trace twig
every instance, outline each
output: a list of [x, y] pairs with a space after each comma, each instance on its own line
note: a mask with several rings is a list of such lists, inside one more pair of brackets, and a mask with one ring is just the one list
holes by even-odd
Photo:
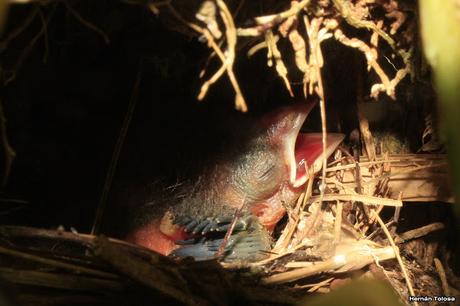
[[[394, 158], [386, 158], [380, 159], [377, 157], [375, 161], [359, 162], [360, 167], [365, 167], [387, 163], [392, 163], [390, 164], [399, 163], [410, 162], [413, 164], [425, 162], [432, 162], [438, 160], [444, 160], [445, 162], [440, 163], [436, 164], [432, 164], [432, 167], [435, 167], [447, 165], [447, 155], [438, 155], [434, 156], [428, 155], [418, 157], [418, 153], [417, 155], [409, 155], [409, 156], [405, 158], [397, 158], [395, 155]], [[338, 171], [351, 169], [355, 168], [355, 164], [354, 163], [332, 167], [327, 168], [325, 172], [334, 172]], [[398, 165], [392, 165], [392, 167], [398, 167]], [[404, 165], [404, 167], [411, 166], [409, 165]]]
[[23, 50], [21, 54], [19, 56], [12, 73], [11, 74], [4, 82], [5, 86], [16, 78], [17, 73], [20, 69], [26, 58], [41, 36], [45, 34], [46, 30], [46, 26], [49, 22], [55, 11], [55, 6], [50, 13], [48, 15], [40, 30], [33, 38]]
[[227, 51], [224, 53], [215, 41], [213, 36], [208, 29], [203, 28], [191, 22], [185, 20], [170, 3], [165, 4], [173, 15], [176, 18], [181, 22], [195, 31], [203, 35], [206, 39], [209, 45], [217, 55], [221, 61], [222, 65], [213, 76], [204, 82], [198, 95], [197, 99], [200, 100], [204, 99], [210, 86], [213, 84], [226, 72], [235, 91], [235, 108], [244, 112], [247, 112], [247, 105], [236, 78], [233, 69], [233, 65], [235, 58], [235, 48], [237, 39], [236, 30], [232, 17], [224, 1], [220, 0], [216, 2], [220, 10], [221, 17], [226, 27]]
[[4, 162], [5, 164], [5, 169], [1, 180], [3, 188], [7, 184], [13, 162], [15, 158], [16, 154], [15, 150], [11, 146], [9, 142], [8, 137], [6, 123], [6, 119], [4, 114], [3, 105], [2, 101], [0, 101], [0, 135], [5, 158]]
[[70, 5], [67, 1], [63, 1], [64, 4], [68, 11], [82, 24], [102, 37], [104, 41], [107, 46], [110, 42], [110, 41], [107, 35], [105, 32], [92, 23], [86, 20], [73, 8]]
[[267, 51], [268, 65], [269, 67], [273, 66], [273, 59], [275, 63], [275, 68], [279, 76], [283, 79], [285, 86], [289, 93], [292, 98], [294, 95], [291, 88], [289, 81], [287, 77], [288, 71], [282, 59], [282, 55], [277, 46], [275, 38], [271, 30], [267, 30], [265, 36], [265, 40], [267, 45], [268, 53]]
[[[410, 295], [415, 296], [415, 292], [414, 292], [411, 280], [409, 277], [407, 270], [403, 262], [399, 252], [399, 248], [396, 245], [390, 233], [385, 225], [383, 221], [378, 214], [374, 213], [377, 221], [387, 237], [388, 240], [393, 249], [397, 259], [400, 266], [408, 288]], [[416, 302], [415, 300], [413, 305], [418, 306], [417, 300]]]
[[[363, 106], [363, 95], [359, 94], [357, 99], [359, 100], [357, 104], [358, 114], [359, 126], [362, 137], [365, 147], [366, 152], [370, 161], [374, 161], [376, 158], [375, 141], [369, 126], [369, 122], [367, 118], [364, 113]], [[363, 92], [359, 88], [358, 91]]]
[[109, 166], [101, 195], [96, 212], [91, 232], [91, 234], [98, 234], [101, 224], [105, 208], [106, 208], [108, 195], [112, 184], [113, 177], [115, 173], [120, 155], [132, 118], [135, 108], [139, 91], [139, 89], [142, 77], [143, 67], [143, 63], [141, 59], [138, 65], [136, 77], [125, 117], [121, 127], [119, 136], [115, 145], [111, 160]]
[[17, 37], [32, 23], [40, 9], [37, 5], [21, 24], [21, 26], [17, 28], [10, 33], [9, 33], [7, 37], [0, 42], [0, 51], [1, 51], [5, 50], [8, 46], [9, 43]]
[[368, 265], [376, 261], [380, 261], [392, 259], [396, 256], [395, 255], [393, 248], [389, 247], [382, 248], [367, 244], [367, 241], [362, 240], [356, 243], [356, 245], [351, 245], [350, 250], [343, 253], [338, 252], [330, 258], [322, 262], [309, 263], [309, 267], [300, 268], [285, 272], [275, 274], [262, 279], [262, 283], [267, 284], [280, 284], [294, 281], [321, 273], [341, 273], [359, 270]]
[[[334, 36], [336, 40], [349, 47], [358, 49], [365, 55], [368, 65], [373, 68], [376, 73], [379, 77], [382, 83], [382, 86], [378, 88], [381, 91], [385, 91], [388, 96], [395, 98], [395, 89], [389, 78], [381, 67], [377, 61], [377, 55], [376, 50], [370, 47], [365, 43], [361, 40], [357, 38], [350, 38], [346, 37], [344, 33], [339, 29], [334, 31]], [[379, 91], [374, 90], [373, 94], [376, 95]]]
[[27, 260], [35, 262], [44, 264], [52, 267], [65, 269], [70, 271], [74, 271], [78, 273], [85, 273], [91, 275], [107, 278], [114, 279], [118, 279], [118, 276], [114, 274], [97, 270], [74, 264], [64, 262], [35, 255], [30, 254], [7, 248], [1, 247], [0, 245], [0, 253], [9, 256], [16, 257]]
[[[292, 236], [296, 230], [300, 220], [300, 215], [311, 196], [313, 188], [314, 175], [313, 168], [306, 169], [309, 174], [305, 192], [302, 193], [298, 199], [296, 205], [293, 212], [291, 213], [288, 212], [289, 216], [289, 222], [286, 226], [281, 235], [278, 239], [272, 251], [275, 253], [281, 253], [286, 251], [286, 249], [292, 240]], [[304, 236], [298, 229], [297, 235]], [[299, 237], [297, 237], [299, 241], [303, 240]], [[307, 165], [304, 166], [307, 168]]]
[[[19, 226], [0, 226], [0, 237], [5, 240], [21, 238], [45, 239], [53, 241], [73, 243], [77, 244], [83, 248], [90, 249], [96, 237], [93, 235], [52, 230], [48, 230]], [[109, 242], [127, 250], [132, 253], [141, 254], [144, 256], [152, 256], [152, 251], [143, 247], [134, 245], [125, 241], [112, 238], [107, 238]], [[155, 255], [159, 256], [161, 255], [157, 254]]]
[[310, 0], [303, 0], [299, 2], [292, 2], [291, 7], [287, 10], [277, 14], [265, 16], [255, 17], [254, 19], [259, 26], [247, 28], [241, 28], [237, 29], [238, 36], [258, 36], [265, 32], [265, 30], [274, 26], [280, 23], [286, 19], [290, 17], [294, 16], [300, 13], [300, 11], [304, 9], [310, 2]]
[[352, 12], [351, 3], [347, 0], [332, 0], [333, 4], [348, 24], [356, 28], [365, 28], [373, 31], [383, 38], [395, 51], [396, 49], [395, 41], [386, 33], [381, 29], [374, 23], [370, 21], [366, 20], [360, 20], [354, 17]]
[[[320, 98], [320, 110], [321, 122], [322, 140], [322, 144], [323, 152], [326, 152], [327, 146], [327, 133], [325, 97], [324, 92], [323, 83], [321, 73], [321, 69], [323, 66], [323, 58], [320, 43], [318, 32], [320, 31], [320, 27], [322, 22], [322, 18], [318, 18], [320, 19], [316, 19], [318, 24], [318, 28], [315, 32], [314, 40], [317, 45], [311, 45], [312, 48], [311, 51], [316, 59], [315, 61], [316, 69], [317, 93]], [[322, 176], [320, 192], [322, 198], [324, 195], [326, 184], [325, 185], [326, 174], [327, 161], [325, 153], [322, 156]]]
[[[276, 243], [271, 252], [276, 253], [281, 253], [285, 251], [288, 246], [300, 220], [299, 213], [296, 208], [293, 212], [287, 211], [289, 219], [288, 224], [284, 228], [282, 233], [276, 242]], [[299, 204], [301, 203], [306, 195], [305, 191], [298, 198], [296, 207], [300, 206]]]
[[189, 293], [186, 285], [186, 281], [177, 271], [175, 265], [161, 265], [160, 259], [169, 262], [168, 258], [156, 258], [152, 257], [152, 261], [156, 260], [155, 266], [151, 262], [140, 259], [113, 244], [109, 243], [109, 240], [104, 237], [98, 237], [93, 246], [95, 254], [110, 263], [117, 270], [144, 285], [157, 290], [187, 305], [208, 305], [209, 303], [197, 295]]
[[307, 291], [310, 292], [314, 292], [323, 287], [327, 285], [332, 282], [335, 278], [329, 278], [321, 282], [316, 284], [313, 286], [309, 285], [311, 288]]
[[241, 216], [241, 213], [244, 206], [244, 202], [243, 204], [240, 208], [236, 210], [231, 224], [225, 235], [221, 244], [220, 245], [218, 250], [215, 255], [216, 258], [220, 258], [224, 253], [226, 245], [227, 247], [229, 237], [230, 237], [233, 232], [235, 226], [237, 221], [238, 221]]
[[445, 271], [443, 266], [441, 262], [438, 258], [434, 258], [434, 260], [435, 266], [440, 278], [443, 290], [444, 295], [449, 296], [451, 295], [450, 290], [447, 279]]
[[[402, 206], [402, 200], [397, 200], [385, 198], [381, 198], [372, 196], [355, 194], [325, 194], [322, 201], [348, 201], [361, 202], [367, 205], [381, 205], [397, 207]], [[320, 201], [320, 196], [313, 196], [310, 200], [311, 203]]]
[[44, 39], [45, 51], [43, 55], [43, 63], [46, 63], [47, 61], [48, 56], [49, 52], [48, 32], [47, 27], [47, 22], [41, 9], [39, 9], [39, 15], [42, 22], [42, 25], [44, 29]]
[[428, 165], [424, 165], [416, 166], [414, 168], [397, 171], [393, 171], [392, 173], [386, 173], [376, 178], [371, 179], [365, 182], [363, 182], [363, 186], [367, 186], [379, 181], [380, 180], [386, 178], [390, 178], [401, 174], [405, 174], [418, 171], [424, 169], [432, 168], [436, 168], [444, 165], [447, 163], [440, 163], [434, 164], [436, 163], [432, 163]]
[[100, 292], [123, 291], [124, 287], [123, 284], [118, 281], [109, 279], [100, 279], [79, 275], [56, 273], [40, 271], [14, 269], [1, 267], [0, 270], [0, 277], [11, 282], [16, 284], [49, 287], [59, 289], [96, 292], [100, 294]]
[[283, 257], [293, 253], [298, 250], [304, 247], [308, 246], [306, 242], [302, 242], [293, 248], [284, 252], [285, 253], [274, 254], [268, 258], [254, 263], [255, 267], [256, 266], [264, 265], [275, 260]]
[[341, 236], [342, 222], [343, 202], [341, 201], [335, 201], [337, 202], [337, 206], [335, 218], [334, 229], [334, 240], [335, 244], [338, 244], [340, 240]]
[[395, 243], [403, 243], [409, 240], [419, 238], [427, 235], [435, 231], [437, 231], [445, 228], [444, 224], [440, 222], [436, 222], [431, 224], [420, 227], [416, 229], [410, 230], [403, 233], [396, 238], [395, 239]]

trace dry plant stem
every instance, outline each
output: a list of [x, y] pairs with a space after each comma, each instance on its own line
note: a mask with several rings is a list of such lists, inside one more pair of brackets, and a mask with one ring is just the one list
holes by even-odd
[[127, 252], [108, 242], [110, 241], [103, 237], [99, 237], [94, 242], [94, 253], [99, 257], [105, 260], [122, 273], [132, 278], [142, 284], [148, 287], [153, 288], [187, 305], [208, 305], [208, 303], [195, 295], [190, 295], [187, 287], [182, 284], [178, 284], [178, 282], [185, 283], [185, 280], [174, 270], [166, 268], [164, 271], [161, 266], [155, 265], [149, 262], [138, 260]]
[[262, 283], [267, 284], [278, 284], [290, 282], [322, 273], [341, 273], [359, 270], [365, 266], [377, 261], [381, 261], [394, 258], [395, 255], [391, 247], [379, 248], [373, 248], [370, 246], [344, 254], [338, 254], [322, 262], [310, 263], [308, 267], [300, 268], [285, 272], [275, 274], [262, 279]]
[[92, 235], [98, 234], [101, 224], [104, 212], [107, 205], [107, 200], [117, 166], [120, 154], [129, 128], [134, 112], [137, 101], [143, 70], [143, 63], [141, 59], [138, 65], [136, 77], [125, 117], [121, 127], [119, 136], [115, 145], [111, 160], [109, 165], [100, 199], [99, 200], [91, 232]]
[[[447, 166], [447, 162], [440, 162], [429, 159], [424, 162], [420, 160], [420, 166], [413, 162], [408, 161], [407, 165], [404, 160], [399, 164], [392, 164], [392, 172], [382, 174], [374, 178], [367, 179], [361, 185], [368, 193], [370, 188], [375, 188], [378, 182], [384, 180], [388, 180], [389, 188], [392, 188], [394, 194], [399, 191], [405, 191], [403, 199], [407, 201], [413, 201], [417, 199], [421, 201], [434, 201], [438, 200], [453, 203], [453, 198], [449, 186], [440, 181], [436, 177], [448, 179]], [[354, 193], [354, 190], [357, 186], [353, 172], [348, 171], [344, 173], [347, 182], [341, 183], [334, 179], [329, 177], [326, 179], [327, 185], [340, 186], [344, 193]], [[345, 168], [352, 169], [351, 165], [330, 168], [336, 171], [341, 168]], [[406, 185], [416, 178], [419, 185], [415, 184], [411, 187]], [[425, 184], [423, 189], [419, 189], [420, 184]], [[409, 187], [413, 189], [406, 190]], [[394, 170], [398, 168], [401, 170]], [[365, 163], [359, 163], [362, 165]]]
[[159, 7], [164, 6], [169, 6], [172, 0], [163, 0], [165, 1], [150, 2], [147, 4], [149, 9], [156, 15], [159, 15], [160, 12]]
[[[371, 36], [370, 43], [373, 47], [377, 48], [378, 46], [379, 38], [379, 34], [376, 32], [374, 32]], [[383, 20], [379, 20], [376, 25], [377, 28], [381, 30], [382, 30], [383, 24]]]
[[[371, 196], [366, 195], [352, 194], [325, 194], [322, 200], [325, 201], [346, 201], [361, 202], [365, 205], [380, 205], [396, 207], [402, 207], [402, 201], [400, 200], [390, 199]], [[322, 198], [319, 196], [313, 196], [310, 200], [311, 203], [315, 202], [319, 202]]]
[[[380, 159], [377, 157], [375, 161], [358, 162], [361, 167], [365, 167], [387, 163], [410, 162], [415, 166], [420, 162], [425, 162], [428, 160], [436, 161], [437, 160], [446, 160], [447, 156], [445, 155], [425, 155], [425, 159], [422, 157], [418, 157], [414, 154], [415, 155], [410, 155], [406, 158], [396, 158]], [[354, 163], [350, 164], [331, 167], [327, 168], [325, 172], [334, 172], [338, 171], [351, 169], [355, 168], [355, 164]], [[431, 167], [442, 166], [447, 165], [447, 161], [431, 165]]]
[[365, 28], [373, 31], [383, 38], [395, 51], [396, 49], [395, 41], [386, 33], [375, 24], [373, 22], [366, 20], [359, 20], [353, 17], [352, 9], [351, 7], [350, 1], [346, 0], [332, 0], [334, 5], [339, 12], [341, 16], [345, 19], [348, 24], [356, 28]]
[[[379, 205], [375, 210], [375, 214], [372, 215], [369, 220], [369, 224], [374, 224], [375, 222], [375, 215], [379, 215], [382, 210], [383, 210], [384, 206], [385, 205]], [[369, 226], [368, 224], [366, 227], [366, 231], [365, 229], [364, 232], [367, 232], [367, 230]], [[401, 201], [401, 198], [397, 199]], [[398, 206], [397, 208], [399, 208]]]
[[[24, 238], [45, 239], [49, 239], [54, 241], [75, 243], [85, 248], [90, 249], [96, 236], [88, 234], [75, 233], [52, 230], [48, 230], [19, 226], [0, 226], [0, 237], [5, 240], [12, 238]], [[111, 244], [116, 244], [118, 248], [123, 248], [137, 254], [142, 254], [142, 256], [152, 256], [152, 251], [142, 247], [133, 245], [125, 241], [112, 238], [106, 238]]]
[[283, 253], [275, 254], [272, 256], [268, 258], [258, 262], [253, 263], [253, 265], [257, 266], [264, 265], [275, 260], [283, 257], [287, 255], [291, 254], [300, 249], [307, 246], [307, 244], [302, 242], [293, 248]]
[[[369, 126], [369, 122], [365, 115], [364, 114], [362, 107], [362, 101], [359, 101], [357, 107], [358, 105], [358, 113], [359, 125], [361, 134], [364, 141], [365, 147], [369, 160], [372, 161], [376, 160], [376, 155], [374, 138], [370, 130]], [[362, 100], [362, 96], [357, 99]]]
[[354, 169], [356, 185], [356, 191], [358, 194], [362, 194], [363, 193], [363, 189], [362, 185], [363, 179], [361, 173], [360, 165], [359, 162], [355, 162], [355, 169]]
[[407, 18], [407, 14], [403, 12], [398, 10], [399, 5], [396, 1], [392, 0], [388, 3], [389, 4], [383, 6], [383, 7], [385, 11], [385, 16], [390, 19], [394, 19], [394, 22], [391, 23], [390, 28], [390, 34], [392, 35], [396, 34], [397, 30], [402, 26]]
[[215, 257], [220, 258], [223, 254], [225, 250], [226, 245], [228, 244], [228, 240], [232, 233], [236, 224], [236, 223], [241, 216], [241, 213], [244, 205], [244, 201], [242, 207], [236, 210], [231, 224], [229, 229], [228, 229], [218, 250], [215, 255]]
[[435, 267], [439, 275], [441, 282], [443, 290], [444, 295], [449, 296], [451, 295], [450, 289], [448, 283], [445, 271], [443, 266], [441, 262], [438, 258], [434, 258], [434, 261]]
[[233, 64], [235, 59], [235, 49], [237, 41], [237, 33], [233, 18], [228, 8], [223, 0], [216, 0], [217, 5], [220, 10], [221, 17], [226, 27], [227, 50], [226, 54], [227, 56], [227, 60], [225, 64], [228, 76], [234, 88], [235, 92], [235, 105], [236, 109], [245, 112], [247, 111], [247, 106], [240, 88], [237, 80], [234, 74], [233, 68]]
[[[99, 279], [82, 275], [58, 272], [50, 272], [12, 268], [0, 268], [0, 278], [7, 280], [12, 283], [22, 285], [42, 287], [53, 289], [61, 289], [68, 290], [72, 292], [79, 291], [90, 292], [98, 294], [102, 292], [109, 294], [114, 291], [122, 292], [124, 288], [123, 284], [119, 280], [107, 279]], [[41, 299], [38, 305], [56, 305], [56, 303], [43, 303]], [[37, 305], [37, 300], [34, 300], [35, 303], [30, 305]], [[59, 303], [59, 305], [65, 305], [66, 304]]]
[[35, 6], [31, 13], [27, 16], [25, 20], [21, 22], [21, 26], [17, 28], [7, 35], [0, 43], [0, 51], [4, 50], [8, 47], [9, 43], [17, 37], [32, 23], [35, 18], [35, 17], [40, 10], [39, 7]]
[[1, 141], [4, 152], [5, 160], [4, 159], [5, 169], [2, 178], [1, 182], [3, 187], [7, 184], [13, 162], [15, 158], [16, 154], [15, 150], [10, 145], [6, 128], [6, 120], [3, 109], [3, 104], [0, 100], [0, 133]]
[[235, 8], [234, 16], [236, 17], [238, 16], [240, 12], [242, 7], [244, 6], [245, 2], [245, 0], [240, 0], [236, 9]]
[[300, 217], [297, 209], [301, 204], [306, 195], [303, 192], [297, 201], [296, 209], [292, 213], [288, 211], [289, 221], [285, 227], [282, 233], [276, 242], [276, 243], [271, 252], [277, 254], [285, 252], [287, 248], [291, 241], [292, 236], [294, 233], [300, 220]]
[[286, 19], [290, 17], [294, 16], [300, 13], [311, 1], [309, 0], [303, 0], [299, 2], [292, 2], [291, 7], [287, 10], [277, 14], [265, 16], [258, 17], [254, 18], [258, 26], [249, 28], [241, 28], [237, 29], [238, 36], [259, 36], [264, 33], [266, 29], [270, 28], [282, 22]]
[[338, 265], [333, 261], [329, 260], [322, 262], [318, 262], [308, 267], [296, 269], [291, 271], [279, 273], [273, 275], [262, 279], [262, 283], [267, 285], [272, 284], [278, 284], [290, 282], [300, 279], [309, 277], [310, 276], [322, 273], [331, 271], [337, 268], [342, 264]]
[[308, 290], [308, 292], [315, 292], [319, 290], [317, 289], [321, 289], [320, 288], [325, 286], [332, 282], [335, 278], [329, 278], [315, 285]]
[[[312, 214], [311, 219], [312, 217], [312, 222], [311, 222], [309, 227], [305, 230], [305, 236], [307, 237], [311, 237], [314, 229], [315, 229], [318, 224], [322, 219], [324, 212], [322, 208], [322, 204], [324, 200], [324, 197], [321, 197], [321, 194], [318, 198], [317, 196], [317, 201], [316, 210]], [[312, 203], [314, 203], [313, 200]]]
[[[349, 39], [344, 36], [340, 29], [337, 29], [335, 33], [337, 40], [348, 46], [360, 49], [365, 55], [370, 66], [376, 71], [383, 84], [376, 84], [372, 86], [371, 93], [374, 98], [382, 91], [386, 92], [389, 96], [394, 98], [395, 90], [396, 85], [410, 72], [411, 62], [410, 64], [411, 51], [405, 51], [401, 49], [397, 49], [395, 42], [382, 28], [383, 20], [376, 24], [368, 20], [357, 19], [354, 15], [354, 8], [348, 0], [333, 0], [334, 6], [347, 23], [356, 28], [365, 28], [372, 31], [372, 46], [377, 47], [378, 41], [376, 37], [381, 36], [402, 59], [406, 67], [398, 70], [395, 76], [391, 81], [377, 62], [377, 50], [368, 46], [362, 41], [356, 38]], [[241, 28], [237, 30], [238, 36], [259, 36], [276, 25], [282, 23], [290, 18], [294, 17], [312, 1], [291, 2], [290, 9], [278, 14], [256, 17], [257, 26], [249, 28]], [[310, 49], [313, 50], [317, 45], [310, 43]], [[293, 43], [294, 50], [296, 49]]]
[[92, 23], [86, 20], [73, 8], [70, 5], [67, 1], [63, 1], [64, 4], [67, 9], [74, 17], [76, 19], [83, 25], [93, 31], [100, 35], [106, 44], [110, 44], [110, 41], [107, 35], [102, 30]]
[[268, 60], [267, 64], [270, 68], [273, 64], [273, 59], [275, 63], [275, 68], [279, 76], [283, 79], [285, 86], [289, 93], [292, 98], [294, 95], [291, 88], [289, 81], [287, 77], [288, 72], [286, 67], [283, 62], [281, 53], [278, 48], [272, 30], [267, 30], [265, 35], [265, 39], [267, 44], [268, 50], [267, 54]]
[[[248, 52], [247, 53], [248, 58], [252, 56], [259, 51], [265, 48], [267, 48], [267, 41], [263, 41], [259, 43], [250, 48]], [[279, 37], [278, 35], [274, 35], [275, 44], [279, 39]]]
[[354, 188], [349, 187], [345, 184], [334, 179], [332, 182], [328, 182], [328, 184], [332, 184], [336, 187], [339, 188], [339, 187], [341, 188], [343, 193], [348, 194], [356, 195], [357, 194]]
[[[400, 217], [401, 209], [402, 208], [396, 208], [394, 213], [393, 220], [391, 220], [395, 223], [398, 223]], [[399, 197], [402, 198], [402, 196]]]
[[5, 86], [10, 82], [14, 80], [16, 76], [16, 72], [19, 71], [26, 58], [41, 36], [45, 34], [46, 29], [46, 25], [49, 21], [54, 13], [54, 8], [48, 15], [40, 30], [33, 38], [23, 50], [18, 59], [12, 74], [5, 80], [3, 85]]
[[401, 174], [405, 174], [418, 171], [423, 169], [434, 168], [447, 165], [447, 164], [443, 162], [444, 163], [434, 163], [427, 165], [422, 165], [413, 167], [415, 168], [397, 171], [394, 171], [390, 173], [383, 174], [379, 177], [371, 179], [365, 182], [363, 182], [363, 186], [366, 186], [374, 183], [377, 182], [382, 179], [386, 178], [390, 178]]
[[30, 254], [7, 248], [1, 247], [0, 245], [0, 254], [19, 258], [39, 263], [45, 264], [52, 267], [65, 269], [70, 271], [74, 271], [78, 273], [84, 273], [95, 276], [114, 279], [118, 279], [118, 276], [114, 274], [97, 270], [73, 264], [67, 263], [53, 259], [50, 259], [35, 255]]
[[222, 65], [214, 74], [211, 78], [204, 82], [198, 95], [197, 99], [200, 100], [204, 99], [208, 91], [210, 86], [216, 82], [226, 72], [235, 91], [235, 108], [244, 112], [247, 112], [247, 105], [236, 78], [233, 69], [233, 65], [235, 58], [235, 48], [237, 39], [235, 26], [231, 15], [227, 7], [224, 2], [221, 0], [216, 2], [219, 8], [221, 17], [226, 27], [227, 50], [224, 52], [215, 41], [213, 36], [208, 30], [197, 25], [191, 22], [186, 21], [169, 2], [165, 4], [173, 15], [176, 18], [181, 22], [206, 38], [208, 44], [213, 50], [219, 58], [222, 63]]
[[45, 51], [43, 55], [43, 63], [45, 63], [46, 64], [49, 52], [49, 47], [47, 26], [47, 22], [43, 13], [40, 8], [39, 13], [39, 15], [42, 22], [42, 25], [44, 29], [44, 39]]
[[217, 44], [214, 39], [212, 35], [208, 30], [204, 29], [203, 30], [202, 34], [207, 38], [208, 44], [214, 51], [222, 62], [223, 63], [221, 67], [206, 81], [203, 84], [198, 95], [197, 99], [200, 100], [204, 99], [211, 85], [213, 84], [222, 77], [226, 70], [226, 64], [225, 64], [227, 60], [223, 52]]
[[[363, 140], [369, 160], [372, 161], [376, 159], [375, 145], [373, 141], [372, 135], [369, 129], [368, 119], [364, 115], [361, 106], [363, 102], [363, 95], [364, 97], [363, 88], [363, 77], [358, 73], [356, 73], [357, 79], [356, 89], [357, 91], [357, 107], [359, 124], [359, 128], [361, 136], [361, 140]], [[355, 152], [355, 169], [355, 179], [357, 187], [356, 192], [361, 195], [364, 191], [363, 186], [363, 181], [359, 162], [361, 157]], [[366, 215], [369, 215], [367, 211], [365, 211]], [[356, 65], [356, 59], [355, 62]]]
[[332, 277], [318, 283], [302, 285], [294, 285], [294, 289], [304, 289], [308, 288], [310, 289], [306, 292], [314, 292], [318, 290], [318, 289], [327, 285], [335, 279], [336, 278]]
[[[375, 214], [375, 217], [377, 221], [387, 237], [388, 240], [393, 249], [397, 259], [400, 266], [408, 288], [410, 295], [415, 296], [415, 292], [414, 292], [411, 280], [407, 272], [407, 270], [403, 262], [399, 252], [399, 248], [396, 245], [388, 229], [379, 215]], [[415, 300], [413, 305], [418, 306], [418, 304]]]
[[435, 231], [437, 231], [445, 228], [444, 224], [440, 222], [436, 222], [425, 226], [420, 227], [416, 229], [410, 230], [403, 233], [396, 238], [395, 239], [395, 243], [403, 243], [409, 240], [419, 238], [427, 235]]
[[368, 65], [373, 68], [379, 77], [382, 82], [383, 88], [387, 95], [394, 98], [394, 87], [393, 89], [389, 77], [385, 73], [378, 63], [376, 54], [374, 49], [370, 47], [362, 41], [356, 38], [350, 38], [346, 37], [340, 29], [337, 29], [334, 33], [335, 39], [343, 44], [352, 48], [355, 48], [359, 50], [365, 55]]
[[295, 208], [292, 214], [293, 216], [289, 215], [289, 221], [275, 245], [271, 252], [279, 254], [285, 252], [288, 246], [292, 241], [292, 237], [297, 228], [298, 224], [300, 220], [300, 215], [308, 201], [311, 196], [313, 188], [314, 174], [312, 169], [306, 169], [309, 173], [308, 183], [307, 183], [305, 192], [301, 194], [298, 200]]
[[340, 240], [341, 236], [342, 222], [343, 202], [341, 201], [336, 201], [337, 205], [335, 206], [337, 207], [336, 212], [336, 217], [334, 227], [334, 243], [337, 244]]
[[309, 70], [309, 67], [307, 61], [307, 52], [305, 40], [303, 38], [299, 33], [297, 29], [292, 29], [288, 36], [295, 54], [295, 61], [297, 68], [305, 74], [308, 74]]
[[206, 61], [203, 66], [204, 67], [200, 70], [199, 77], [200, 79], [204, 77], [206, 73], [207, 67], [209, 67], [211, 62], [216, 56], [216, 52], [212, 51], [211, 53], [206, 60]]
[[[310, 48], [310, 60], [309, 67], [317, 75], [312, 79], [316, 81], [316, 84], [312, 84], [312, 80], [310, 77], [310, 86], [314, 85], [316, 88], [316, 92], [320, 99], [320, 113], [321, 117], [322, 139], [322, 146], [323, 152], [326, 152], [327, 144], [326, 135], [327, 131], [326, 124], [325, 97], [321, 73], [321, 69], [323, 65], [323, 59], [318, 32], [319, 34], [323, 19], [321, 18], [312, 18], [311, 24], [305, 15], [303, 19], [307, 30]], [[322, 177], [320, 189], [321, 203], [323, 198], [326, 185], [325, 183], [327, 162], [325, 154], [322, 155]]]

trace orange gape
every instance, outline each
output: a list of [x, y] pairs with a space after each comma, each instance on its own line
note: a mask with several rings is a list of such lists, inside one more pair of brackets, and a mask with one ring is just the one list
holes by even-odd
[[[192, 208], [199, 221], [211, 217], [221, 217], [207, 214], [209, 206], [213, 203], [222, 203], [233, 210], [241, 206], [243, 202], [248, 209], [246, 213], [255, 215], [264, 227], [271, 232], [285, 213], [285, 205], [293, 204], [302, 190], [308, 178], [307, 168], [313, 167], [318, 172], [321, 159], [325, 155], [329, 157], [344, 137], [340, 134], [329, 134], [327, 138], [327, 150], [323, 151], [321, 134], [299, 134], [300, 129], [307, 115], [312, 108], [311, 104], [296, 103], [276, 111], [265, 116], [254, 125], [258, 128], [250, 132], [255, 136], [247, 146], [243, 147], [239, 153], [232, 155], [232, 159], [220, 159], [213, 169], [212, 173], [202, 181], [212, 184], [213, 193], [203, 192], [198, 192], [190, 198], [185, 198], [178, 205], [183, 205], [182, 213], [186, 215], [189, 203], [198, 203]], [[146, 247], [164, 255], [168, 255], [179, 247], [175, 242], [179, 240], [186, 240], [194, 237], [189, 229], [185, 231], [183, 226], [173, 225], [172, 209], [167, 212], [161, 219], [154, 219], [147, 224], [136, 229], [127, 236], [126, 240]], [[209, 193], [213, 198], [209, 200]], [[201, 209], [202, 213], [195, 213]], [[198, 232], [202, 231], [203, 225]]]

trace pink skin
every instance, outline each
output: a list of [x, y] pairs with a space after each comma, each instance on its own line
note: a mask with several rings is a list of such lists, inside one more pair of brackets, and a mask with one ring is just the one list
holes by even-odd
[[130, 242], [139, 245], [141, 245], [152, 250], [164, 255], [168, 255], [177, 247], [174, 241], [177, 240], [172, 236], [179, 236], [180, 232], [184, 232], [182, 230], [178, 231], [176, 235], [169, 236], [163, 233], [160, 229], [160, 220], [156, 220], [156, 221], [148, 224], [133, 232], [124, 239]]
[[[161, 220], [157, 220], [151, 223], [146, 225], [132, 233], [125, 240], [146, 247], [164, 255], [168, 255], [175, 249], [179, 247], [173, 241], [191, 238], [190, 234], [184, 232], [182, 228], [173, 224], [170, 216], [165, 215]], [[252, 213], [258, 217], [261, 224], [265, 226], [267, 230], [272, 231], [276, 225], [286, 212], [281, 200], [291, 199], [294, 200], [300, 193], [303, 189], [302, 185], [295, 187], [287, 181], [280, 185], [279, 190], [261, 202], [252, 204], [250, 209]], [[316, 134], [299, 134], [296, 144], [295, 154], [297, 166], [297, 180], [305, 175], [305, 164], [310, 167], [323, 154], [321, 138]]]
[[[251, 212], [258, 217], [261, 224], [265, 226], [271, 232], [284, 215], [286, 211], [282, 204], [282, 200], [290, 199], [295, 200], [299, 194], [303, 191], [306, 180], [303, 183], [297, 187], [295, 187], [290, 184], [281, 184], [279, 192], [268, 198], [263, 202], [255, 204], [251, 207]], [[323, 148], [321, 134], [306, 134], [302, 133], [298, 135], [296, 142], [295, 155], [297, 167], [296, 176], [296, 181], [302, 181], [302, 177], [307, 176], [306, 169], [307, 169], [320, 159], [323, 152]], [[333, 143], [329, 145], [335, 147], [338, 143], [336, 137], [341, 138], [341, 136], [334, 135], [327, 138]]]

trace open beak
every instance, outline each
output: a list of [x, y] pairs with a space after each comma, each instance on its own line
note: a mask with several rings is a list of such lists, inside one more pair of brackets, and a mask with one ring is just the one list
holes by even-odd
[[323, 158], [328, 159], [330, 156], [336, 149], [342, 141], [345, 135], [337, 133], [326, 134], [326, 151], [323, 150], [322, 137], [322, 133], [299, 133], [295, 143], [295, 150], [289, 151], [291, 154], [289, 168], [290, 166], [290, 182], [293, 187], [299, 187], [306, 183], [308, 177], [309, 169], [312, 169], [313, 173], [316, 173], [320, 171], [322, 167], [322, 162]]
[[318, 172], [322, 166], [322, 161], [323, 157], [327, 159], [335, 150], [342, 141], [345, 135], [336, 133], [326, 135], [326, 151], [323, 150], [322, 137], [322, 133], [301, 133], [300, 130], [308, 115], [316, 103], [306, 102], [298, 102], [283, 108], [277, 111], [275, 116], [270, 119], [272, 123], [276, 121], [272, 128], [278, 136], [277, 142], [281, 144], [284, 158], [289, 171], [289, 181], [292, 186], [296, 188], [302, 186], [307, 181], [309, 169], [312, 168], [314, 172]]
[[301, 133], [300, 130], [308, 115], [316, 103], [310, 102], [297, 102], [278, 109], [262, 118], [262, 125], [266, 128], [271, 143], [281, 151], [281, 156], [288, 169], [289, 181], [292, 186], [296, 188], [302, 186], [308, 180], [308, 174], [310, 167], [315, 173], [321, 169], [323, 157], [328, 158], [335, 150], [344, 138], [344, 134], [327, 134], [326, 139], [326, 151], [323, 150], [322, 137], [322, 133]]

